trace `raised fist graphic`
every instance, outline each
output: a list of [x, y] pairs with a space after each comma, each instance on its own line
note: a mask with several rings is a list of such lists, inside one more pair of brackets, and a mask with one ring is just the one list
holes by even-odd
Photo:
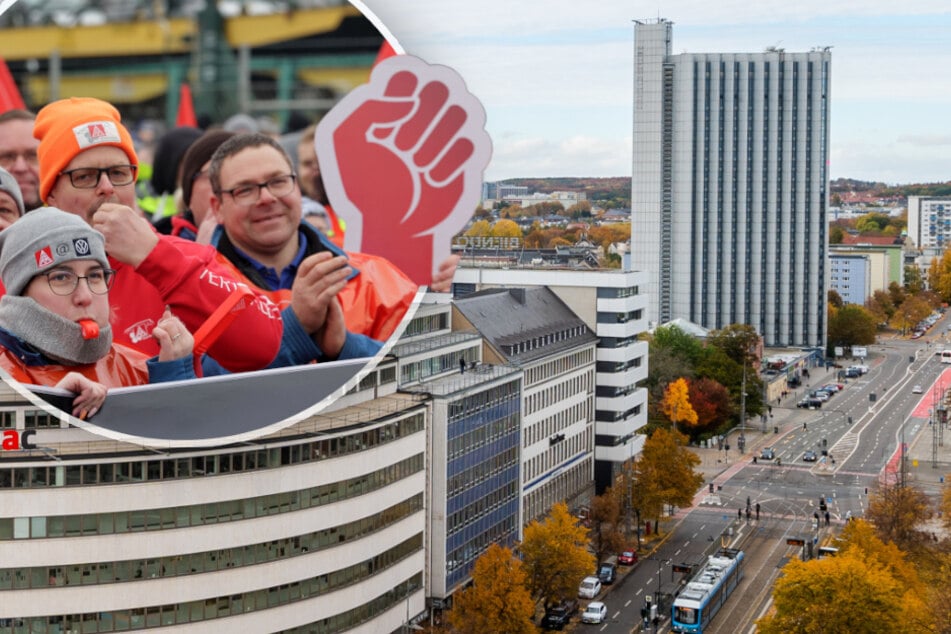
[[325, 187], [334, 211], [347, 222], [345, 249], [385, 256], [417, 283], [428, 286], [439, 264], [451, 254], [451, 239], [469, 221], [480, 199], [482, 174], [491, 153], [491, 142], [484, 128], [485, 114], [481, 104], [467, 90], [460, 76], [448, 67], [430, 65], [416, 57], [401, 55], [388, 58], [374, 68], [369, 83], [352, 91], [324, 117], [317, 129], [315, 144]]

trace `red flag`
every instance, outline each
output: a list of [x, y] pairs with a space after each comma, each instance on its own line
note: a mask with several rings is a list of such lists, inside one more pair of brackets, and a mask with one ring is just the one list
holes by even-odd
[[198, 127], [192, 96], [188, 83], [181, 83], [179, 93], [179, 101], [175, 127], [189, 126], [192, 127]]
[[0, 112], [4, 112], [15, 109], [25, 109], [25, 104], [17, 86], [4, 60], [0, 57]]

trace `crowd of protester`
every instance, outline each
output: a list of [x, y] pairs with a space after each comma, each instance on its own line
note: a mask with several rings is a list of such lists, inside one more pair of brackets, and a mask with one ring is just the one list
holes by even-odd
[[[61, 387], [76, 393], [72, 414], [84, 418], [95, 414], [112, 387], [335, 360], [374, 356], [394, 332], [420, 289], [384, 257], [342, 250], [346, 226], [334, 213], [323, 189], [314, 143], [314, 124], [284, 139], [249, 116], [239, 115], [206, 130], [189, 127], [174, 128], [157, 137], [151, 147], [138, 146], [114, 106], [95, 98], [69, 98], [50, 103], [35, 113], [19, 110], [0, 113], [0, 288], [0, 367], [20, 381]], [[435, 290], [448, 290], [455, 265], [449, 260], [431, 285]], [[208, 329], [206, 320], [222, 318], [222, 305], [231, 306], [220, 327]], [[197, 342], [195, 333], [215, 333]]]

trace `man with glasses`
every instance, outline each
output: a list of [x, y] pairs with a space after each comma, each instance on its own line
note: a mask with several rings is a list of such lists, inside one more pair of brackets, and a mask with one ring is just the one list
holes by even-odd
[[116, 278], [105, 252], [103, 237], [77, 216], [51, 207], [35, 210], [0, 234], [0, 278], [8, 292], [0, 300], [0, 366], [16, 379], [25, 383], [60, 387], [76, 393], [71, 414], [81, 418], [92, 416], [101, 407], [107, 388], [195, 377], [192, 361], [193, 338], [182, 322], [168, 311], [161, 317], [152, 333], [161, 349], [156, 359], [150, 359], [140, 352], [113, 342], [110, 324], [109, 290]]
[[[71, 98], [50, 103], [37, 114], [33, 134], [39, 141], [38, 154], [40, 179], [39, 196], [49, 205], [79, 216], [104, 236], [110, 265], [116, 272], [110, 299], [114, 339], [151, 356], [158, 354], [159, 346], [152, 334], [168, 305], [190, 331], [195, 332], [241, 283], [219, 262], [214, 248], [169, 236], [160, 236], [137, 209], [134, 185], [139, 165], [130, 134], [121, 122], [119, 113], [112, 105], [94, 98]], [[278, 307], [265, 296], [257, 293], [255, 299], [241, 311], [207, 352], [229, 372], [261, 369], [273, 361], [280, 347], [283, 327]]]
[[285, 328], [300, 326], [322, 352], [325, 328], [344, 318], [349, 340], [360, 335], [371, 338], [375, 345], [363, 348], [371, 353], [393, 334], [415, 297], [418, 287], [386, 259], [368, 254], [345, 253], [301, 218], [301, 193], [290, 157], [277, 141], [261, 134], [244, 134], [225, 140], [210, 159], [209, 175], [212, 192], [211, 209], [219, 224], [211, 240], [222, 257], [255, 286], [268, 292], [273, 300], [284, 308]]
[[39, 143], [33, 136], [34, 114], [25, 110], [14, 109], [0, 114], [0, 167], [8, 171], [15, 179], [20, 189], [26, 212], [42, 205], [39, 195], [39, 177], [37, 151]]

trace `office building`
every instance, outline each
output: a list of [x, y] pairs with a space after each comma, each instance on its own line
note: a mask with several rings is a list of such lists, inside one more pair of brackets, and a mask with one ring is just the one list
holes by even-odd
[[[155, 628], [179, 632], [392, 632], [426, 609], [425, 576], [427, 403], [396, 391], [396, 361], [386, 360], [328, 410], [259, 440], [202, 449], [156, 449], [110, 440], [62, 424], [3, 386], [0, 423], [4, 443], [0, 458], [0, 633], [110, 632]], [[25, 437], [37, 448], [18, 448], [13, 439]]]
[[645, 272], [651, 327], [682, 317], [713, 330], [738, 322], [753, 326], [770, 346], [822, 346], [826, 335], [828, 165], [830, 77], [830, 53], [827, 47], [799, 54], [772, 47], [761, 53], [672, 53], [672, 22], [661, 19], [635, 23], [631, 269]]
[[594, 496], [594, 420], [596, 336], [548, 287], [515, 288], [482, 290], [455, 300], [454, 328], [478, 330], [484, 342], [485, 358], [490, 362], [522, 369], [525, 377], [521, 405], [521, 476], [520, 489], [522, 525], [542, 518], [556, 502], [565, 502], [570, 509], [588, 505]]
[[465, 254], [454, 279], [453, 292], [456, 298], [464, 298], [466, 294], [485, 289], [503, 287], [547, 287], [598, 336], [595, 354], [595, 491], [598, 495], [613, 484], [624, 462], [640, 453], [645, 437], [637, 432], [647, 423], [646, 389], [636, 384], [647, 379], [648, 343], [639, 339], [647, 329], [648, 298], [643, 292], [646, 276], [643, 272], [557, 268], [529, 264], [519, 265], [515, 260], [487, 262]]

